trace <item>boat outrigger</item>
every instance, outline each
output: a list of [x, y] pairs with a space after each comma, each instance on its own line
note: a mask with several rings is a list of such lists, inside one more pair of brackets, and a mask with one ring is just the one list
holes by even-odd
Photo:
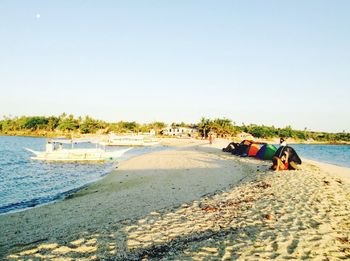
[[[24, 148], [36, 155], [30, 158], [35, 160], [56, 161], [64, 161], [68, 162], [83, 161], [103, 161], [114, 160], [120, 157], [131, 148], [124, 149], [115, 151], [106, 151], [103, 149], [98, 147], [94, 148], [74, 148], [74, 144], [79, 143], [86, 142], [90, 142], [86, 140], [49, 140], [46, 145], [46, 151], [36, 151], [28, 148]], [[71, 149], [67, 149], [63, 148], [63, 144], [71, 144]]]

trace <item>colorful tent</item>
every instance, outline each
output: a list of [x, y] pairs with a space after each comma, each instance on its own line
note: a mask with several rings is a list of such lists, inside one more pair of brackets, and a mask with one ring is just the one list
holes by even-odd
[[254, 143], [250, 145], [248, 152], [248, 157], [252, 157], [256, 156], [257, 152], [260, 150], [260, 146], [258, 144], [254, 144]]
[[262, 160], [272, 160], [277, 149], [274, 145], [266, 144], [262, 146], [258, 152], [257, 151], [256, 157]]
[[222, 151], [227, 152], [229, 152], [234, 153], [234, 152], [238, 147], [239, 144], [234, 142], [232, 142], [228, 144], [227, 147], [223, 148]]
[[246, 145], [242, 144], [244, 145], [239, 145], [236, 155], [243, 156], [241, 157], [246, 157], [248, 153], [249, 147], [249, 145]]
[[247, 156], [249, 149], [250, 145], [254, 142], [247, 140], [243, 140], [242, 142], [238, 144], [232, 152], [232, 154], [242, 156]]
[[286, 151], [287, 151], [289, 155], [288, 160], [289, 164], [291, 162], [293, 162], [297, 164], [302, 164], [302, 162], [300, 158], [292, 147], [288, 146], [282, 146], [278, 148], [274, 155], [275, 156], [281, 158], [283, 155], [285, 150]]
[[241, 154], [239, 154], [243, 157], [245, 157], [249, 156], [254, 157], [259, 150], [260, 149], [259, 145], [254, 143], [250, 142], [249, 146], [246, 142], [247, 145], [242, 145], [242, 147]]

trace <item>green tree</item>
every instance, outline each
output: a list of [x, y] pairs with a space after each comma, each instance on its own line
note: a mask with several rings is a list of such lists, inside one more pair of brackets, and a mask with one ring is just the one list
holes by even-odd
[[[99, 129], [105, 128], [108, 125], [104, 122], [99, 120], [96, 120], [88, 116], [87, 115], [82, 123], [81, 123], [79, 128], [81, 133], [85, 134], [86, 133], [94, 133]], [[81, 118], [80, 121], [82, 121]]]
[[25, 129], [36, 130], [41, 129], [45, 129], [48, 123], [48, 119], [44, 118], [46, 117], [34, 116], [36, 117], [30, 117], [26, 119], [25, 120], [24, 125], [23, 123], [23, 128]]
[[60, 115], [60, 120], [58, 125], [58, 129], [62, 131], [72, 131], [78, 129], [79, 125], [77, 120], [76, 119], [75, 120], [73, 115], [66, 116], [63, 114], [61, 114], [65, 116], [61, 117]]
[[225, 135], [232, 135], [236, 133], [236, 129], [235, 128], [232, 124], [232, 121], [228, 119], [224, 118], [217, 118], [213, 120], [210, 125], [211, 129], [217, 133], [217, 135], [222, 137]]
[[200, 129], [198, 129], [201, 136], [206, 138], [206, 136], [207, 138], [210, 131], [212, 126], [213, 121], [204, 117], [202, 117], [200, 123], [199, 121], [198, 128]]
[[58, 127], [59, 123], [59, 118], [54, 116], [50, 116], [48, 119], [47, 128], [45, 128], [49, 131], [53, 131]]

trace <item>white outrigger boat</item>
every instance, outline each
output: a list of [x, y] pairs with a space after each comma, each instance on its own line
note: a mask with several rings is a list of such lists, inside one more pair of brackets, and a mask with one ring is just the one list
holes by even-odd
[[[50, 140], [46, 145], [46, 151], [36, 151], [28, 148], [24, 148], [36, 155], [30, 159], [38, 160], [74, 162], [77, 161], [103, 161], [114, 160], [120, 157], [131, 148], [115, 151], [105, 151], [104, 149], [96, 147], [97, 148], [74, 148], [74, 144], [89, 141], [59, 140]], [[72, 148], [68, 149], [63, 148], [63, 144], [71, 144]]]
[[141, 135], [130, 135], [126, 136], [120, 135], [110, 134], [107, 141], [103, 141], [98, 143], [104, 146], [151, 146], [158, 145], [159, 143], [157, 139]]

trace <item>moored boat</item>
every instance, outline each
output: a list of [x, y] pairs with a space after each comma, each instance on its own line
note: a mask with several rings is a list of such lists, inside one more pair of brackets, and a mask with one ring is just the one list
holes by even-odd
[[159, 143], [157, 139], [151, 137], [140, 135], [124, 135], [126, 136], [120, 135], [110, 134], [107, 140], [99, 143], [100, 144], [104, 146], [151, 146], [158, 145]]
[[[74, 148], [73, 144], [79, 143], [79, 141], [59, 140], [50, 140], [46, 145], [46, 151], [37, 151], [27, 148], [25, 148], [36, 156], [30, 158], [35, 160], [56, 161], [103, 161], [114, 160], [120, 157], [131, 148], [124, 149], [115, 151], [105, 151], [104, 149], [96, 147], [97, 148]], [[69, 149], [63, 148], [63, 144], [71, 144], [73, 148]], [[86, 142], [85, 140], [80, 142]]]

